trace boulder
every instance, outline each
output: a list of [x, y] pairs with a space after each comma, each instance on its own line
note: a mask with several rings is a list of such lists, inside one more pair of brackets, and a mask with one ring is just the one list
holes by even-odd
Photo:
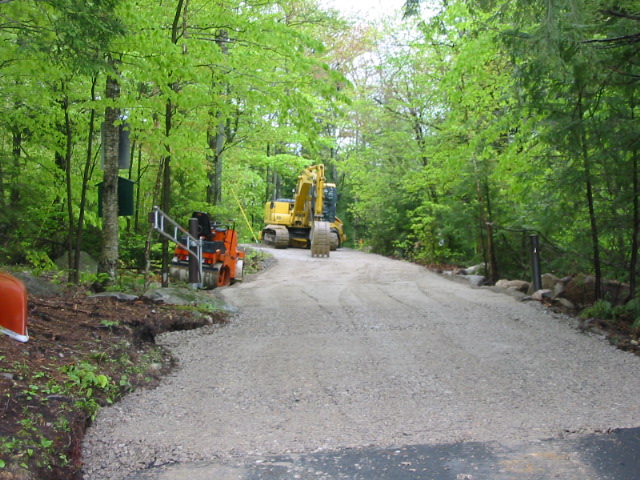
[[[97, 274], [98, 268], [98, 262], [91, 257], [88, 253], [81, 251], [80, 254], [80, 259], [79, 270], [82, 272], [92, 274], [94, 275]], [[55, 260], [55, 263], [58, 268], [65, 270], [69, 268], [68, 261], [68, 253], [66, 252], [61, 256]]]
[[472, 275], [485, 270], [485, 264], [479, 264], [473, 266], [467, 267], [459, 271], [458, 273], [464, 275]]
[[466, 279], [470, 284], [476, 286], [480, 286], [484, 285], [487, 281], [486, 277], [485, 277], [481, 275], [465, 275], [460, 278], [462, 278]]
[[161, 288], [149, 290], [142, 295], [143, 298], [155, 302], [176, 305], [197, 305], [199, 302], [199, 296], [197, 291], [185, 288], [175, 288], [171, 287], [169, 288]]
[[[554, 298], [564, 298], [568, 300], [578, 308], [582, 308], [591, 305], [595, 302], [595, 277], [591, 275], [578, 274], [571, 277], [564, 278], [558, 283], [554, 289]], [[603, 298], [615, 306], [624, 304], [629, 295], [629, 285], [613, 280], [605, 280], [603, 283]]]
[[90, 296], [93, 297], [107, 297], [114, 298], [121, 301], [133, 301], [138, 299], [138, 296], [121, 292], [101, 292]]
[[605, 299], [615, 306], [624, 304], [629, 296], [630, 292], [629, 285], [624, 283], [619, 282], [614, 280], [609, 280], [604, 282], [603, 287], [603, 294]]
[[554, 304], [560, 307], [566, 312], [575, 312], [576, 308], [574, 304], [567, 299], [565, 298], [555, 298], [554, 300]]
[[562, 279], [557, 283], [553, 289], [553, 293], [552, 295], [554, 299], [561, 298], [562, 298], [565, 290], [565, 286], [566, 284], [569, 280], [569, 278], [566, 278]]
[[168, 288], [156, 288], [149, 290], [140, 297], [154, 302], [175, 305], [185, 305], [206, 307], [213, 311], [220, 311], [231, 314], [238, 313], [238, 308], [225, 304], [208, 293], [188, 288], [178, 287], [170, 287]]
[[595, 301], [595, 277], [582, 274], [577, 274], [572, 277], [566, 282], [562, 296], [562, 297], [567, 299], [579, 308], [583, 308], [594, 303]]
[[[561, 280], [553, 274], [549, 273], [544, 273], [546, 274], [541, 275], [541, 288], [545, 290], [549, 290], [553, 291], [555, 287]], [[531, 296], [534, 292], [534, 282], [531, 282], [527, 292]]]
[[554, 275], [550, 273], [546, 273], [541, 276], [542, 289], [543, 288], [544, 289], [553, 290], [556, 284], [560, 282], [560, 279]]
[[28, 272], [17, 272], [11, 274], [13, 275], [21, 280], [27, 289], [28, 294], [40, 297], [50, 297], [59, 295], [63, 293], [63, 289], [60, 285], [54, 284], [44, 279], [35, 276]]
[[532, 299], [537, 301], [550, 300], [552, 294], [551, 290], [547, 289], [540, 289], [542, 290], [535, 291], [531, 296]]
[[521, 280], [510, 280], [502, 279], [495, 283], [495, 287], [501, 288], [519, 291], [525, 293], [527, 292], [530, 287], [529, 283], [525, 281]]

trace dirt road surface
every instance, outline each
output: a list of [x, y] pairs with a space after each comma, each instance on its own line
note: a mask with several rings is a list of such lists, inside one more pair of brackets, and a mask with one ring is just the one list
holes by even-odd
[[[227, 326], [164, 334], [160, 339], [179, 360], [179, 368], [154, 390], [137, 392], [101, 412], [84, 441], [85, 480], [157, 479], [360, 478], [610, 478], [597, 475], [592, 464], [579, 457], [579, 445], [585, 438], [618, 428], [640, 427], [640, 358], [613, 348], [603, 338], [578, 331], [573, 320], [553, 313], [534, 302], [521, 302], [509, 295], [450, 281], [416, 265], [347, 249], [332, 252], [330, 258], [312, 258], [306, 249], [269, 250], [277, 258], [274, 267], [240, 284], [214, 292], [239, 310]], [[481, 462], [483, 456], [492, 456], [490, 464]]]

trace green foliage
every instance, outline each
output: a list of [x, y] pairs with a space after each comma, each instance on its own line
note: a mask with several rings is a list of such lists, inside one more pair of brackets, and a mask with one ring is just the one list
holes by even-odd
[[[145, 259], [146, 235], [140, 234], [133, 232], [126, 232], [121, 234], [120, 239], [120, 260], [124, 266], [144, 269]], [[161, 253], [158, 246], [156, 246], [152, 251], [152, 258], [159, 259]]]
[[640, 327], [640, 300], [636, 297], [631, 300], [623, 305], [614, 307], [612, 313], [613, 317], [629, 324], [634, 328], [637, 329]]
[[[101, 220], [97, 215], [97, 184], [101, 182], [99, 125], [107, 102], [104, 96], [106, 74], [118, 76], [121, 94], [115, 103], [126, 117], [132, 142], [132, 168], [120, 174], [135, 181], [136, 212], [121, 235], [121, 263], [127, 267], [142, 267], [146, 236], [146, 215], [160, 200], [159, 180], [167, 153], [171, 151], [171, 214], [182, 219], [195, 210], [208, 211], [224, 220], [236, 221], [246, 214], [248, 221], [239, 223], [241, 238], [251, 240], [253, 228], [259, 231], [268, 167], [283, 169], [301, 160], [301, 152], [318, 152], [325, 143], [323, 117], [334, 117], [340, 106], [349, 100], [337, 86], [346, 82], [343, 76], [327, 64], [331, 57], [323, 42], [345, 24], [311, 4], [277, 3], [269, 2], [249, 8], [243, 3], [210, 4], [180, 12], [175, 36], [170, 33], [176, 11], [158, 2], [145, 0], [100, 0], [80, 5], [70, 0], [10, 2], [3, 6], [3, 17], [9, 20], [0, 29], [3, 45], [0, 60], [3, 75], [0, 132], [0, 263], [28, 263], [43, 269], [81, 235], [80, 247], [97, 257], [101, 248]], [[225, 125], [223, 184], [223, 201], [213, 207], [205, 200], [212, 170], [210, 134], [219, 125]], [[223, 17], [228, 42], [218, 42], [223, 29], [211, 21]], [[283, 150], [267, 162], [267, 150]], [[107, 65], [107, 53], [117, 62]], [[154, 245], [153, 256], [160, 253]]]
[[103, 326], [109, 328], [116, 327], [120, 325], [120, 323], [119, 321], [115, 321], [103, 320], [99, 323]]
[[580, 318], [589, 318], [610, 319], [614, 318], [613, 312], [614, 312], [613, 308], [610, 302], [606, 300], [597, 300], [592, 306], [585, 309], [580, 313]]
[[585, 309], [579, 314], [582, 319], [593, 318], [615, 322], [623, 322], [636, 329], [640, 327], [640, 300], [635, 298], [623, 305], [613, 306], [606, 300], [597, 300], [592, 306]]
[[[49, 428], [57, 432], [66, 433], [61, 437], [66, 438], [71, 434], [70, 413], [73, 409], [66, 401], [55, 408], [55, 419], [45, 418], [31, 407], [38, 404], [50, 404], [52, 396], [69, 398], [90, 418], [94, 418], [100, 406], [113, 402], [122, 395], [132, 390], [131, 378], [135, 376], [141, 378], [149, 372], [151, 366], [163, 362], [163, 354], [160, 348], [154, 348], [136, 357], [135, 363], [129, 356], [130, 346], [126, 341], [105, 346], [107, 349], [85, 358], [85, 360], [69, 364], [60, 368], [54, 374], [49, 366], [43, 365], [43, 370], [33, 371], [27, 363], [17, 360], [2, 369], [13, 374], [25, 387], [19, 392], [8, 393], [3, 402], [18, 402], [23, 406], [16, 423], [19, 428], [13, 435], [0, 435], [0, 455], [3, 459], [0, 468], [19, 466], [25, 469], [36, 467], [47, 470], [67, 465], [70, 459], [60, 452], [61, 445], [50, 438], [47, 432]], [[105, 371], [118, 372], [112, 376], [105, 375]], [[7, 359], [0, 355], [0, 361]], [[59, 373], [64, 373], [64, 378], [60, 377]], [[10, 398], [15, 394], [16, 398]]]
[[251, 248], [245, 250], [245, 256], [244, 273], [247, 274], [256, 273], [260, 271], [264, 262], [272, 256], [269, 253]]
[[48, 253], [39, 250], [35, 250], [31, 248], [29, 243], [26, 242], [21, 245], [24, 249], [25, 258], [29, 265], [33, 268], [36, 273], [49, 270], [55, 270], [56, 266], [47, 254]]
[[106, 398], [108, 403], [112, 402], [113, 398], [109, 393], [115, 391], [115, 386], [107, 375], [97, 373], [97, 368], [93, 365], [87, 363], [83, 363], [78, 365], [70, 365], [63, 367], [63, 371], [67, 376], [69, 380], [65, 386], [68, 391], [79, 397], [77, 404], [85, 409], [88, 415], [93, 419], [98, 411], [99, 404], [95, 396], [96, 391], [101, 391], [108, 394]]
[[[223, 222], [235, 222], [242, 241], [252, 241], [262, 226], [263, 203], [273, 195], [273, 176], [281, 178], [280, 193], [286, 195], [301, 168], [319, 160], [331, 166], [341, 195], [339, 211], [351, 240], [375, 251], [427, 263], [458, 263], [484, 261], [494, 256], [501, 275], [525, 277], [528, 269], [527, 235], [535, 230], [546, 239], [543, 262], [561, 273], [601, 270], [602, 275], [624, 281], [635, 280], [639, 262], [630, 252], [636, 238], [638, 186], [637, 97], [638, 53], [633, 39], [638, 22], [627, 14], [635, 4], [627, 0], [612, 6], [605, 1], [509, 2], [452, 0], [442, 4], [432, 17], [371, 26], [350, 26], [311, 3], [269, 2], [249, 7], [241, 2], [208, 3], [179, 14], [176, 32], [171, 32], [176, 10], [151, 0], [102, 0], [80, 5], [70, 0], [6, 2], [3, 12], [0, 97], [0, 262], [29, 264], [43, 270], [82, 235], [80, 247], [97, 257], [102, 245], [96, 184], [101, 181], [99, 124], [107, 102], [103, 95], [107, 73], [118, 76], [121, 91], [114, 103], [126, 117], [132, 140], [131, 168], [120, 173], [135, 182], [136, 215], [121, 223], [120, 258], [123, 268], [143, 268], [148, 225], [145, 216], [161, 199], [163, 170], [170, 157], [170, 214], [182, 222], [195, 210], [207, 211]], [[221, 175], [221, 198], [211, 204], [210, 186]], [[136, 289], [135, 280], [125, 275], [118, 289]], [[108, 52], [116, 60], [113, 70], [104, 63]], [[152, 261], [160, 259], [160, 248], [152, 246]], [[216, 158], [222, 158], [222, 173], [215, 170]], [[224, 29], [211, 20], [225, 18]], [[77, 226], [83, 208], [83, 225]]]
[[[341, 168], [345, 173], [356, 236], [376, 251], [426, 262], [451, 263], [485, 261], [494, 254], [501, 275], [525, 278], [529, 275], [528, 235], [536, 231], [543, 239], [544, 267], [557, 272], [598, 271], [603, 277], [634, 281], [639, 266], [631, 253], [638, 217], [632, 206], [637, 198], [639, 148], [632, 128], [637, 114], [637, 94], [624, 79], [637, 73], [637, 44], [620, 40], [637, 32], [637, 22], [625, 14], [629, 5], [610, 6], [604, 2], [552, 2], [548, 4], [450, 1], [435, 15], [417, 25], [422, 36], [406, 40], [416, 23], [410, 19], [408, 28], [398, 24], [382, 38], [396, 48], [379, 48], [369, 76], [357, 77], [350, 127], [357, 131], [342, 153]], [[610, 65], [626, 66], [612, 73]]]

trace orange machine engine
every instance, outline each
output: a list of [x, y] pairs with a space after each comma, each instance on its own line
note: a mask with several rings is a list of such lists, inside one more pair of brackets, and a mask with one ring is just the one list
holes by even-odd
[[[210, 288], [223, 287], [242, 280], [244, 263], [245, 253], [238, 248], [238, 239], [236, 230], [230, 226], [215, 222], [212, 222], [208, 214], [203, 212], [194, 212], [192, 217], [197, 219], [200, 239], [203, 240], [203, 277], [202, 282], [205, 287]], [[188, 276], [189, 252], [178, 245], [174, 251], [174, 257], [171, 267], [171, 276], [185, 281]], [[186, 244], [186, 236], [181, 241]]]

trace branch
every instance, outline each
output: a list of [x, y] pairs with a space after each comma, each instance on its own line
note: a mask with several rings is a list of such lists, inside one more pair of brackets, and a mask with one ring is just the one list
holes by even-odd
[[[612, 47], [616, 47], [631, 44], [640, 43], [640, 32], [635, 34], [632, 34], [609, 38], [589, 40], [582, 42], [586, 44], [595, 43], [604, 44], [608, 44]], [[600, 10], [599, 12], [604, 15], [613, 16], [619, 18], [632, 19], [630, 20], [640, 21], [640, 16], [612, 10]]]
[[627, 76], [633, 78], [640, 78], [640, 75], [636, 74], [632, 74], [627, 72], [622, 71], [615, 67], [608, 67], [610, 70], [621, 75]]
[[625, 18], [633, 20], [640, 21], [640, 16], [612, 10], [600, 10], [600, 14], [601, 13], [613, 16], [620, 18]]
[[627, 35], [622, 36], [603, 39], [595, 39], [582, 42], [586, 44], [593, 43], [602, 43], [613, 44], [613, 46], [630, 45], [636, 43], [640, 43], [640, 32], [635, 34]]

